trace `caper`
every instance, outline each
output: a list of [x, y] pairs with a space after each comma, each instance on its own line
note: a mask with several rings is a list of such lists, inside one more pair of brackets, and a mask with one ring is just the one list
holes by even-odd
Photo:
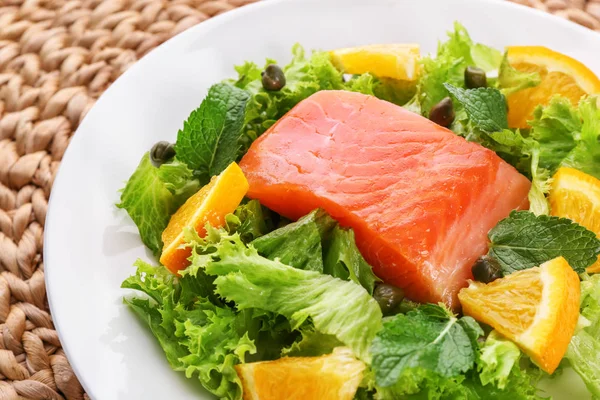
[[429, 119], [433, 122], [445, 127], [449, 127], [454, 120], [455, 116], [452, 100], [447, 96], [438, 103], [431, 108], [429, 115]]
[[266, 68], [261, 74], [263, 89], [271, 91], [279, 91], [284, 87], [286, 83], [286, 79], [284, 73], [280, 67], [274, 64], [269, 64]]
[[415, 302], [408, 299], [404, 299], [401, 304], [397, 307], [396, 312], [405, 314], [408, 312], [418, 308], [423, 304], [416, 302]]
[[152, 163], [155, 167], [159, 167], [163, 164], [167, 162], [175, 156], [175, 149], [174, 144], [170, 143], [166, 141], [160, 141], [153, 145], [150, 151], [150, 159]]
[[472, 268], [472, 272], [475, 280], [480, 282], [487, 283], [493, 282], [495, 280], [504, 276], [501, 270], [500, 266], [496, 260], [487, 256], [483, 256], [478, 259]]
[[378, 303], [384, 315], [390, 315], [394, 313], [396, 309], [402, 302], [404, 298], [404, 294], [403, 290], [395, 286], [387, 284], [382, 283], [377, 286], [374, 291], [373, 296]]
[[487, 81], [486, 74], [484, 70], [480, 68], [472, 66], [470, 66], [465, 69], [464, 76], [465, 86], [470, 89], [483, 87], [487, 87]]

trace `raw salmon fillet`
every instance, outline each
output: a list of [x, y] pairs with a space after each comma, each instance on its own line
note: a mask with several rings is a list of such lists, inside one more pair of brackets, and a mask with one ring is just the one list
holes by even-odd
[[403, 288], [409, 298], [422, 302], [444, 302], [454, 309], [458, 308], [457, 292], [472, 278], [471, 268], [477, 258], [487, 251], [487, 232], [514, 209], [526, 207], [530, 182], [493, 152], [477, 144], [471, 143], [423, 117], [375, 97], [344, 91], [321, 91], [301, 102], [253, 143], [240, 165], [250, 184], [248, 196], [286, 217], [296, 219], [317, 208], [323, 208], [342, 224], [355, 230], [358, 247], [377, 275], [385, 281]]

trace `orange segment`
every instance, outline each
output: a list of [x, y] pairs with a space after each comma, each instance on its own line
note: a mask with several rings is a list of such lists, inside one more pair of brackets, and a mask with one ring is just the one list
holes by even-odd
[[565, 55], [541, 46], [513, 46], [507, 48], [508, 59], [512, 67], [523, 72], [536, 72], [540, 74], [541, 82], [538, 86], [515, 92], [507, 97], [509, 109], [508, 118], [509, 126], [513, 128], [528, 128], [527, 121], [532, 119], [534, 109], [539, 105], [546, 105], [554, 95], [560, 95], [569, 99], [573, 105], [577, 105], [582, 96], [600, 93], [600, 80], [592, 71], [579, 61]]
[[349, 74], [357, 74], [370, 73], [378, 77], [409, 81], [413, 81], [417, 79], [419, 70], [420, 47], [416, 44], [383, 44], [381, 45], [371, 45], [348, 48], [337, 49], [330, 52], [331, 60], [337, 68]]
[[503, 335], [514, 342], [542, 369], [550, 374], [554, 372], [564, 355], [577, 325], [579, 314], [580, 286], [579, 277], [564, 258], [560, 257], [533, 268], [517, 272], [488, 284], [471, 281], [469, 287], [461, 290], [459, 296], [465, 314], [491, 326]]
[[212, 226], [219, 227], [223, 225], [225, 216], [235, 210], [245, 195], [248, 189], [248, 183], [241, 169], [236, 163], [232, 163], [219, 175], [212, 178], [210, 182], [189, 198], [172, 216], [167, 227], [162, 234], [162, 238], [164, 245], [160, 262], [173, 273], [185, 268], [189, 263], [188, 259], [191, 254], [191, 248], [181, 246], [184, 244], [184, 227], [194, 227], [201, 237], [205, 234], [205, 226], [208, 222]]
[[272, 361], [250, 363], [234, 366], [243, 384], [243, 400], [352, 400], [362, 379], [362, 373], [365, 368], [364, 364], [354, 358], [351, 350], [344, 348], [335, 348], [332, 354], [318, 357], [287, 357]]
[[[559, 169], [553, 178], [549, 197], [551, 206], [551, 214], [555, 216], [564, 217], [578, 223], [594, 233], [600, 238], [600, 180], [590, 175], [572, 168], [563, 167]], [[593, 265], [588, 268], [588, 272], [600, 272], [600, 256], [599, 260]]]

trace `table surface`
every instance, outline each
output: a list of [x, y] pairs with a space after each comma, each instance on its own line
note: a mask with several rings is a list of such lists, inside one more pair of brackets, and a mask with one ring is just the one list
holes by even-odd
[[[169, 38], [200, 22], [256, 0], [17, 0], [0, 0], [0, 400], [24, 399], [57, 399], [78, 400], [88, 398], [73, 372], [63, 352], [48, 309], [44, 280], [43, 247], [43, 233], [48, 198], [56, 172], [69, 141], [84, 116], [107, 87], [130, 66], [146, 53]], [[555, 14], [600, 32], [600, 0], [509, 0]]]

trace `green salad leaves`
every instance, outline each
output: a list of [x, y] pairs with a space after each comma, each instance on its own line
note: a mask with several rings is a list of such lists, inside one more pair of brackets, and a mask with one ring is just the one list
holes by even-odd
[[126, 210], [138, 228], [143, 243], [157, 255], [161, 252], [163, 245], [161, 236], [169, 221], [170, 217], [189, 196], [199, 189], [199, 182], [193, 176], [193, 172], [183, 163], [176, 161], [161, 165], [159, 169], [153, 166], [147, 152], [142, 158], [136, 170], [122, 191], [120, 201], [116, 206]]
[[478, 66], [487, 72], [497, 69], [501, 62], [502, 56], [500, 52], [490, 47], [480, 44], [475, 44], [464, 27], [460, 23], [455, 23], [454, 31], [449, 32], [447, 41], [439, 44], [436, 56], [425, 56], [422, 61], [422, 74], [417, 87], [417, 93], [414, 101], [419, 107], [423, 115], [428, 116], [431, 108], [441, 100], [450, 94], [445, 84], [449, 84], [455, 87], [464, 87], [464, 71], [467, 66]]
[[[199, 254], [193, 257], [192, 265], [183, 273], [195, 275], [200, 267], [209, 275], [215, 276], [216, 293], [228, 301], [234, 301], [240, 310], [256, 308], [283, 315], [290, 320], [293, 329], [299, 328], [310, 318], [316, 329], [325, 334], [332, 335], [354, 351], [357, 356], [365, 361], [369, 360], [368, 346], [380, 326], [382, 315], [377, 303], [362, 287], [350, 281], [345, 281], [313, 271], [301, 270], [260, 256], [252, 246], [246, 247], [237, 234], [229, 236], [223, 234], [219, 242], [207, 245], [216, 252], [203, 255]], [[203, 251], [208, 249], [200, 246]]]
[[[197, 380], [219, 399], [242, 400], [242, 385], [234, 367], [239, 363], [272, 360], [285, 356], [304, 357], [329, 354], [338, 346], [348, 347], [367, 368], [355, 399], [542, 400], [536, 386], [543, 374], [512, 342], [469, 317], [455, 315], [443, 305], [419, 304], [405, 299], [394, 315], [384, 318], [380, 306], [384, 293], [374, 290], [379, 281], [357, 247], [355, 233], [318, 208], [296, 221], [290, 221], [253, 200], [245, 199], [234, 212], [226, 216], [221, 229], [207, 226], [204, 238], [191, 229], [184, 230], [186, 245], [192, 249], [189, 266], [178, 275], [137, 260], [135, 274], [124, 281], [122, 287], [136, 292], [124, 301], [148, 325], [173, 369]], [[497, 50], [472, 41], [464, 27], [457, 23], [446, 42], [438, 44], [437, 55], [423, 57], [419, 82], [399, 82], [367, 74], [346, 76], [333, 65], [327, 52], [320, 51], [307, 55], [299, 44], [292, 49], [292, 60], [282, 68], [287, 82], [280, 90], [266, 90], [261, 83], [261, 72], [276, 60], [267, 59], [263, 67], [251, 62], [235, 67], [238, 77], [213, 85], [199, 107], [191, 112], [176, 136], [176, 156], [155, 167], [146, 153], [122, 191], [117, 207], [125, 209], [138, 227], [143, 243], [159, 257], [163, 246], [161, 235], [173, 213], [196, 191], [233, 162], [238, 161], [257, 138], [298, 103], [319, 90], [347, 90], [373, 95], [427, 116], [437, 102], [450, 96], [456, 116], [450, 128], [458, 135], [489, 148], [531, 180], [530, 211], [514, 211], [489, 232], [489, 257], [496, 259], [504, 275], [539, 265], [561, 255], [581, 277], [581, 319], [565, 358], [596, 397], [600, 397], [600, 363], [595, 355], [600, 353], [600, 275], [589, 276], [584, 272], [600, 255], [600, 240], [594, 233], [567, 219], [552, 217], [546, 196], [552, 175], [561, 167], [572, 167], [600, 178], [600, 113], [596, 97], [583, 98], [577, 107], [559, 96], [536, 109], [528, 130], [509, 129], [506, 96], [541, 83], [540, 74], [516, 71]], [[471, 89], [465, 87], [465, 68], [470, 66], [486, 70], [488, 87]]]
[[565, 357], [573, 368], [581, 377], [589, 390], [595, 398], [600, 398], [600, 359], [597, 354], [600, 354], [600, 273], [590, 277], [586, 275], [581, 283], [581, 314], [585, 320], [587, 326], [582, 329], [573, 336]]
[[341, 228], [338, 223], [322, 210], [315, 210], [297, 221], [274, 231], [253, 241], [252, 244], [260, 254], [272, 260], [278, 259], [282, 263], [301, 269], [316, 271], [346, 280], [351, 280], [365, 288], [371, 294], [378, 279], [373, 273], [371, 267], [364, 259], [357, 248], [352, 230]]

